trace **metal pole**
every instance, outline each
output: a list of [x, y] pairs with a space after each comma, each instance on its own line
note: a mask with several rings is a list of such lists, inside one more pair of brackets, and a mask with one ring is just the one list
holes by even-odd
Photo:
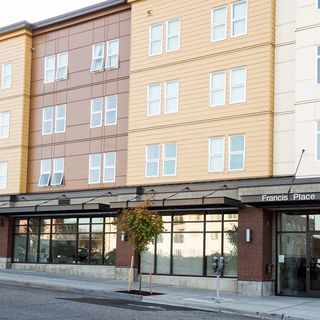
[[215, 301], [216, 303], [220, 303], [220, 272], [217, 272], [216, 288], [216, 296]]

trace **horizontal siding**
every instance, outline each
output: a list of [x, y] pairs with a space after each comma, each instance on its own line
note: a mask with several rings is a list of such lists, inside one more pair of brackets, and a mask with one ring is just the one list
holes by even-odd
[[[274, 0], [248, 1], [248, 35], [230, 39], [230, 17], [231, 13], [230, 4], [234, 2], [229, 0], [210, 1], [204, 0], [195, 1], [189, 0], [180, 1], [160, 0], [149, 0], [134, 2], [132, 8], [132, 22], [131, 71], [134, 72], [146, 68], [155, 67], [164, 64], [180, 61], [213, 53], [222, 53], [229, 50], [238, 50], [241, 48], [266, 42], [273, 42], [274, 38]], [[153, 57], [148, 57], [148, 48], [149, 26], [153, 24], [167, 21], [176, 18], [180, 18], [181, 22], [181, 49], [177, 52], [165, 53], [161, 55]], [[223, 5], [228, 5], [228, 17], [227, 28], [228, 40], [211, 43], [210, 39], [211, 33], [211, 9]], [[152, 10], [152, 14], [148, 15], [147, 10]]]

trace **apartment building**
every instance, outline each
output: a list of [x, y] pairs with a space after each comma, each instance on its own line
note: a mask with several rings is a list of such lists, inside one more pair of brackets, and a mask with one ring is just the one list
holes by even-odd
[[[137, 206], [149, 198], [151, 209], [161, 213], [166, 230], [142, 257], [142, 265], [134, 264], [146, 274], [152, 273], [155, 282], [198, 288], [216, 288], [215, 275], [212, 269], [212, 258], [223, 256], [225, 262], [221, 283], [221, 290], [252, 295], [279, 295], [320, 296], [319, 268], [320, 196], [317, 168], [320, 125], [317, 109], [320, 52], [316, 35], [320, 12], [318, 1], [260, 0], [171, 1], [167, 0], [112, 0], [33, 24], [19, 24], [0, 29], [0, 44], [12, 49], [11, 39], [19, 38], [20, 63], [26, 68], [22, 76], [7, 66], [9, 59], [0, 57], [2, 83], [20, 81], [24, 91], [24, 122], [16, 123], [22, 114], [11, 115], [7, 88], [0, 90], [1, 133], [7, 131], [8, 109], [10, 113], [10, 137], [12, 124], [17, 123], [15, 133], [25, 129], [19, 136], [24, 142], [14, 142], [24, 157], [5, 154], [16, 149], [0, 143], [1, 153], [0, 164], [8, 161], [8, 171], [0, 169], [0, 184], [7, 180], [6, 189], [0, 192], [0, 267], [40, 270], [122, 279], [127, 277], [132, 249], [117, 229], [116, 218], [123, 209]], [[21, 158], [22, 175], [9, 166]]]

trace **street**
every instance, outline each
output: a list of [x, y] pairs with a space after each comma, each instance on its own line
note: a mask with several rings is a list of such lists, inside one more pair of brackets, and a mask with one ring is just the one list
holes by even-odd
[[206, 319], [225, 320], [231, 319], [236, 320], [245, 320], [249, 317], [234, 315], [222, 314], [172, 306], [167, 306], [128, 300], [122, 300], [111, 297], [109, 299], [103, 298], [88, 297], [83, 295], [35, 289], [0, 286], [0, 304], [1, 306], [0, 319], [21, 320], [61, 319], [76, 320], [84, 319], [97, 320], [106, 319], [110, 320], [114, 319], [118, 320], [143, 319], [147, 320], [151, 319], [155, 320], [170, 319], [193, 319], [202, 320]]

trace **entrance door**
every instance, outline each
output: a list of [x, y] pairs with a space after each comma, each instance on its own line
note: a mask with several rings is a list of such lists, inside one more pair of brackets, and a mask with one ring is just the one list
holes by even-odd
[[309, 237], [309, 244], [308, 261], [309, 263], [307, 267], [307, 277], [309, 281], [308, 286], [307, 286], [309, 290], [308, 290], [311, 296], [315, 296], [320, 297], [320, 233], [315, 233], [317, 234], [310, 234]]

